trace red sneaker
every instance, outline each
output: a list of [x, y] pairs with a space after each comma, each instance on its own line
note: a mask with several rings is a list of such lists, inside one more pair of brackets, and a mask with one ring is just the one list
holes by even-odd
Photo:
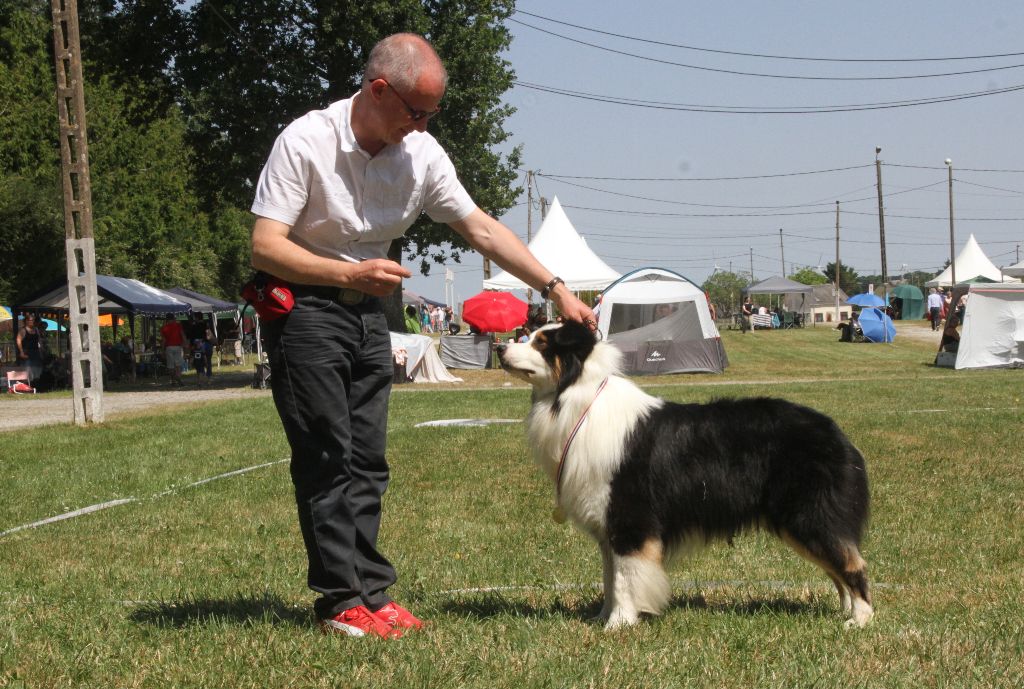
[[324, 633], [338, 633], [358, 637], [370, 635], [386, 638], [396, 638], [401, 635], [401, 630], [389, 625], [368, 610], [365, 606], [360, 605], [346, 610], [331, 618], [319, 620], [319, 626]]
[[422, 628], [423, 623], [404, 608], [396, 603], [390, 602], [378, 610], [373, 613], [379, 620], [389, 628], [393, 630], [399, 630], [418, 629]]

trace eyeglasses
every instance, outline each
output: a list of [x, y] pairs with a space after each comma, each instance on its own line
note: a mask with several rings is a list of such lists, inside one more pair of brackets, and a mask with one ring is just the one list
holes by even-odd
[[[385, 83], [400, 100], [407, 110], [410, 117], [413, 122], [418, 122], [425, 119], [428, 120], [439, 114], [441, 110], [440, 106], [431, 111], [419, 110], [413, 108], [390, 83], [383, 79], [379, 79]], [[369, 79], [370, 83], [376, 79]]]

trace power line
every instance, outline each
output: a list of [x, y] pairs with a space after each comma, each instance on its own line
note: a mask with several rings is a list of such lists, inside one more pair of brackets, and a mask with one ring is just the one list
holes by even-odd
[[1024, 90], [1024, 84], [981, 91], [943, 96], [929, 97], [913, 100], [843, 106], [724, 106], [679, 104], [614, 96], [577, 91], [516, 80], [514, 86], [547, 93], [598, 102], [651, 109], [686, 112], [702, 112], [720, 114], [749, 114], [782, 115], [839, 113], [914, 107], [983, 97]]
[[742, 52], [700, 47], [648, 39], [600, 30], [592, 27], [587, 27], [516, 9], [517, 13], [553, 23], [603, 35], [655, 45], [678, 48], [693, 51], [744, 57], [750, 57], [780, 60], [849, 63], [904, 63], [938, 61], [973, 60], [1023, 56], [1021, 52], [982, 55], [918, 58], [841, 58], [789, 56]]
[[745, 180], [787, 177], [819, 174], [853, 170], [869, 167], [873, 167], [873, 163], [845, 167], [817, 170], [755, 175], [694, 178], [695, 177], [677, 178], [593, 176], [569, 175], [536, 172], [538, 176], [556, 179], [578, 179], [589, 180], [659, 182], [672, 181], [700, 182], [711, 181], [722, 181]]
[[871, 76], [825, 76], [774, 74], [758, 72], [750, 72], [703, 66], [650, 57], [624, 51], [584, 41], [535, 26], [509, 17], [508, 21], [563, 40], [619, 55], [659, 64], [687, 69], [739, 76], [775, 79], [823, 81], [885, 81], [941, 78], [999, 71], [1024, 67], [1024, 64], [1007, 65], [996, 67], [940, 73], [911, 75]]

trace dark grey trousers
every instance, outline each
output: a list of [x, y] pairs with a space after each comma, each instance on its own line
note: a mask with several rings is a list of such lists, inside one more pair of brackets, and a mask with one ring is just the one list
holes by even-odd
[[389, 473], [385, 455], [387, 414], [393, 367], [389, 330], [378, 299], [368, 298], [358, 305], [348, 306], [300, 291], [292, 313], [266, 325], [273, 397], [292, 451], [290, 469], [296, 497], [300, 527], [308, 557], [308, 586], [322, 595], [314, 605], [317, 615], [324, 619], [361, 603], [374, 610], [391, 601], [385, 590], [397, 580], [393, 567], [376, 549], [381, 513], [381, 498], [387, 487]]

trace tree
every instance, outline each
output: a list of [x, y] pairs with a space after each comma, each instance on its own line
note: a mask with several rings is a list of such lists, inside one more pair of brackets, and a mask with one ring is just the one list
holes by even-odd
[[[451, 156], [464, 185], [481, 208], [497, 216], [512, 206], [520, 190], [514, 187], [519, 163], [518, 148], [505, 158], [492, 149], [509, 138], [502, 126], [513, 109], [500, 104], [501, 95], [511, 87], [515, 75], [501, 55], [512, 39], [503, 22], [514, 10], [513, 0], [373, 0], [365, 2], [314, 0], [256, 0], [237, 4], [198, 2], [189, 13], [184, 50], [174, 65], [183, 88], [182, 103], [189, 125], [189, 143], [203, 155], [197, 157], [197, 177], [206, 194], [204, 209], [210, 211], [219, 202], [239, 208], [251, 206], [253, 188], [274, 140], [282, 128], [300, 115], [356, 92], [361, 84], [362, 70], [372, 45], [386, 36], [399, 31], [419, 32], [430, 38], [444, 61], [450, 78], [441, 116], [432, 121], [431, 130]], [[398, 248], [421, 261], [421, 271], [468, 248], [452, 231], [422, 218], [408, 233]]]
[[[192, 191], [190, 152], [184, 143], [184, 122], [175, 107], [137, 123], [136, 95], [145, 89], [126, 79], [120, 86], [105, 78], [94, 80], [87, 73], [85, 85], [94, 225], [98, 271], [136, 278], [164, 287], [179, 285], [208, 291], [216, 287], [217, 267], [204, 215], [200, 213]], [[0, 15], [0, 103], [0, 128], [11, 135], [0, 138], [0, 219], [4, 224], [0, 292], [7, 300], [29, 294], [65, 277], [63, 210], [53, 65], [48, 49], [50, 17], [24, 9]]]
[[11, 3], [0, 10], [0, 109], [0, 191], [0, 299], [6, 304], [64, 275], [63, 222], [53, 69], [47, 43], [49, 16], [26, 2], [24, 8]]
[[750, 285], [750, 281], [746, 276], [726, 271], [717, 271], [707, 278], [701, 287], [710, 297], [711, 302], [715, 304], [717, 313], [720, 318], [729, 317], [733, 314], [738, 312], [742, 297], [743, 290]]
[[[858, 293], [858, 277], [857, 272], [845, 265], [841, 265], [840, 278], [840, 287], [847, 295], [851, 295]], [[835, 262], [827, 264], [824, 272], [828, 282], [835, 283]]]
[[826, 276], [816, 270], [806, 267], [789, 276], [789, 278], [799, 283], [809, 285], [825, 284], [830, 281]]

